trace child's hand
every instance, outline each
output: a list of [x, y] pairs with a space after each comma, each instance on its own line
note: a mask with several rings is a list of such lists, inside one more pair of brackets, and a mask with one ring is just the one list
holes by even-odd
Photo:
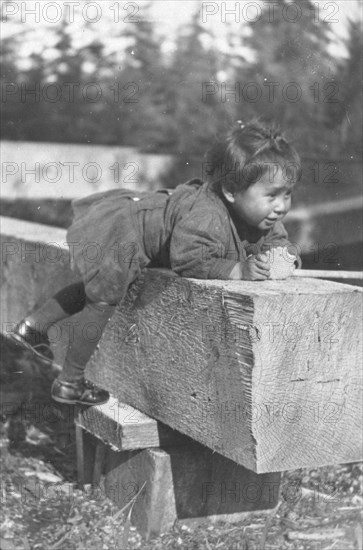
[[260, 254], [249, 256], [245, 261], [241, 262], [241, 280], [267, 280], [270, 276], [270, 263], [266, 255]]

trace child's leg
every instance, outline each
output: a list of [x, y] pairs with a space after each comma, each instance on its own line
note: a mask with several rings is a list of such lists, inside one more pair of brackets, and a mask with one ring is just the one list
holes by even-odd
[[31, 326], [35, 328], [42, 333], [46, 332], [50, 325], [62, 320], [67, 317], [75, 314], [81, 311], [85, 307], [86, 299], [85, 288], [83, 282], [78, 282], [63, 288], [59, 292], [49, 299], [38, 309], [30, 315], [26, 317], [25, 321]]
[[59, 291], [54, 297], [49, 299], [37, 310], [18, 323], [13, 332], [8, 335], [10, 339], [23, 349], [27, 349], [32, 351], [42, 359], [49, 363], [53, 361], [53, 355], [50, 348], [50, 343], [47, 334], [47, 329], [53, 324], [82, 310], [86, 302], [85, 288], [83, 282], [79, 282], [68, 286]]
[[103, 331], [107, 323], [110, 319], [116, 307], [103, 302], [94, 303], [88, 301], [81, 314], [77, 318], [77, 322], [70, 328], [71, 340], [69, 344], [62, 372], [59, 377], [61, 380], [74, 381], [83, 377], [85, 367], [89, 359], [95, 350], [101, 337]]
[[109, 393], [91, 384], [83, 377], [86, 364], [96, 348], [103, 331], [107, 323], [113, 314], [115, 307], [104, 302], [87, 302], [85, 307], [78, 317], [76, 322], [72, 328], [70, 341], [66, 357], [61, 374], [53, 384], [52, 389], [52, 397], [57, 401], [70, 404], [79, 403], [87, 405], [101, 404], [109, 399]]

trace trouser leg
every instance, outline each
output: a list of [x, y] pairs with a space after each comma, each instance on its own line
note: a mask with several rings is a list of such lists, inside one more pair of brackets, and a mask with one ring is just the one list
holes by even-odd
[[85, 307], [86, 301], [86, 297], [85, 288], [83, 282], [78, 282], [63, 288], [59, 292], [49, 299], [39, 308], [30, 315], [26, 317], [25, 321], [35, 329], [42, 333], [46, 333], [49, 326], [81, 311]]
[[82, 310], [86, 302], [85, 286], [81, 281], [64, 288], [51, 298], [47, 300], [44, 304], [17, 324], [9, 335], [9, 337], [16, 346], [20, 346], [24, 350], [30, 350], [41, 359], [49, 363], [54, 359], [50, 341], [48, 337], [48, 329], [56, 323]]
[[104, 302], [87, 302], [82, 312], [78, 315], [77, 320], [72, 326], [72, 330], [70, 336], [70, 341], [62, 371], [59, 377], [60, 380], [75, 381], [83, 377], [86, 364], [95, 350], [104, 329], [115, 309], [115, 305], [110, 305]]

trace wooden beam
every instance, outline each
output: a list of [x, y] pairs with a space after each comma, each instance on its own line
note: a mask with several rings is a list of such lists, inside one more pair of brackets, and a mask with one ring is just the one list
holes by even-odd
[[294, 277], [313, 278], [334, 279], [357, 280], [363, 280], [363, 271], [352, 271], [330, 270], [314, 270], [296, 269], [293, 274]]
[[[66, 231], [58, 228], [11, 218], [1, 217], [1, 228], [0, 241], [2, 252], [0, 264], [0, 275], [2, 282], [0, 289], [0, 297], [2, 317], [1, 332], [6, 334], [12, 332], [15, 326], [21, 319], [41, 305], [62, 288], [79, 280], [79, 276], [72, 271], [69, 252], [69, 248], [66, 244]], [[70, 328], [68, 318], [50, 329], [49, 333], [56, 364], [63, 364], [69, 342]], [[78, 322], [75, 318], [71, 322]]]
[[1, 217], [1, 228], [0, 241], [2, 252], [0, 266], [2, 281], [0, 292], [2, 317], [1, 332], [7, 332], [7, 323], [15, 325], [20, 319], [57, 292], [61, 288], [76, 281], [77, 277], [71, 270], [70, 265], [69, 252], [66, 246], [66, 230], [5, 217]]
[[155, 447], [173, 445], [185, 444], [185, 438], [180, 433], [149, 417], [132, 407], [124, 403], [119, 403], [118, 400], [111, 396], [108, 402], [102, 405], [95, 406], [81, 409], [76, 418], [76, 424], [106, 443], [112, 448], [117, 451], [143, 449], [150, 447]]
[[146, 270], [140, 279], [129, 291], [124, 303], [116, 311], [104, 333], [98, 350], [87, 366], [86, 374], [91, 380], [112, 392], [121, 402], [125, 402], [258, 473], [319, 466], [326, 464], [359, 461], [362, 457], [362, 436], [360, 425], [362, 402], [360, 397], [362, 344], [362, 288], [316, 279], [289, 279], [285, 281], [250, 282], [246, 281], [208, 281], [183, 279], [165, 270]]

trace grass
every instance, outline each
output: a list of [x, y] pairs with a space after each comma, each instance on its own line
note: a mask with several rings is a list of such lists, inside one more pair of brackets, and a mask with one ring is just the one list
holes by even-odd
[[171, 549], [190, 550], [205, 549], [252, 550], [358, 550], [362, 548], [361, 514], [363, 500], [361, 494], [363, 468], [361, 463], [338, 465], [315, 469], [296, 470], [284, 473], [279, 505], [274, 511], [256, 513], [235, 524], [206, 522], [196, 528], [180, 523], [167, 533], [148, 542], [144, 541], [132, 525], [132, 501], [120, 509], [106, 497], [102, 484], [96, 488], [86, 486], [84, 492], [77, 486], [73, 407], [56, 405], [50, 400], [49, 393], [52, 376], [48, 369], [28, 355], [20, 354], [2, 342], [1, 389], [3, 420], [0, 433], [2, 484], [1, 489], [0, 550], [124, 550], [128, 549], [157, 550]]

